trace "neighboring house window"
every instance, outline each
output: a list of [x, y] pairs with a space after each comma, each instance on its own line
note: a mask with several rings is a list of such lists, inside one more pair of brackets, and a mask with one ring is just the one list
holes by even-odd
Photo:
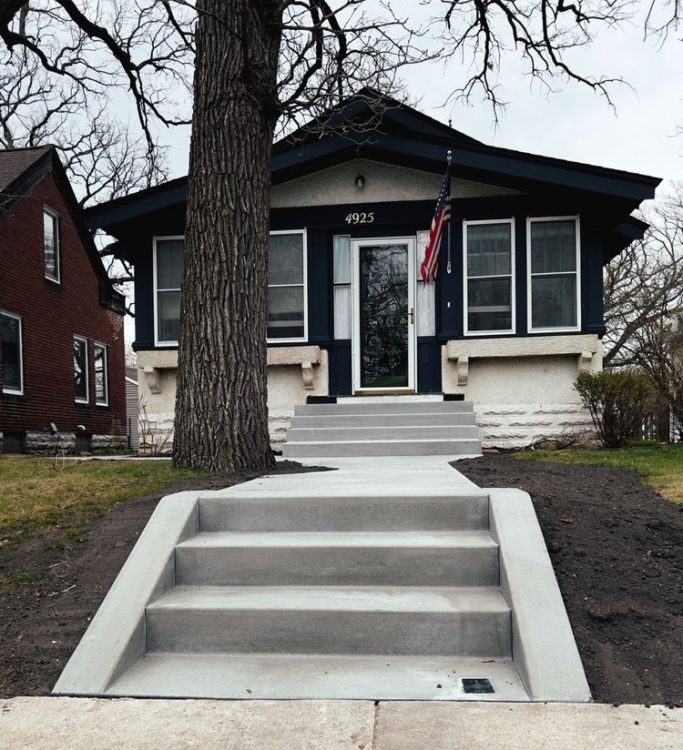
[[106, 345], [98, 343], [94, 343], [94, 361], [95, 383], [95, 397], [97, 405], [108, 406], [108, 358]]
[[527, 262], [529, 270], [529, 282], [528, 307], [531, 331], [578, 330], [580, 323], [579, 287], [580, 251], [578, 217], [554, 217], [528, 220], [527, 243]]
[[3, 311], [0, 315], [0, 333], [3, 376], [2, 387], [3, 393], [18, 395], [23, 394], [23, 354], [22, 331], [22, 321], [19, 316]]
[[157, 237], [154, 241], [155, 318], [156, 322], [155, 340], [157, 345], [177, 344], [179, 335], [181, 293], [183, 277], [184, 257], [184, 239], [181, 235], [172, 237]]
[[268, 319], [267, 336], [269, 341], [305, 341], [307, 336], [306, 295], [306, 230], [271, 232], [268, 265]]
[[515, 329], [514, 296], [514, 219], [463, 222], [464, 241], [465, 289], [464, 293], [465, 321], [465, 334], [513, 333]]
[[74, 352], [74, 371], [75, 401], [81, 403], [88, 403], [89, 399], [88, 382], [88, 348], [87, 339], [75, 335], [73, 340]]
[[60, 258], [59, 235], [59, 219], [57, 215], [48, 209], [44, 209], [43, 214], [44, 236], [43, 248], [44, 262], [44, 274], [47, 279], [60, 283]]

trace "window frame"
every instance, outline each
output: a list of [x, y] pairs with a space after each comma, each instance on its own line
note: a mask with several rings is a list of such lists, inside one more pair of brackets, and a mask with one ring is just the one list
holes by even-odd
[[[43, 243], [43, 262], [44, 278], [49, 281], [56, 284], [61, 285], [61, 252], [60, 229], [61, 225], [60, 216], [57, 212], [46, 205], [43, 205], [43, 225], [42, 229]], [[49, 216], [54, 220], [55, 254], [55, 261], [56, 275], [55, 277], [48, 275], [46, 268], [45, 257], [45, 215]]]
[[5, 386], [4, 378], [3, 376], [2, 393], [6, 395], [20, 396], [24, 396], [24, 371], [23, 348], [23, 318], [19, 314], [13, 313], [3, 309], [0, 309], [0, 316], [11, 318], [17, 320], [19, 323], [19, 357], [20, 379], [20, 388], [17, 389]]
[[[95, 378], [94, 389], [96, 406], [109, 406], [108, 364], [108, 348], [106, 344], [97, 341], [93, 341], [94, 369]], [[104, 376], [103, 380], [104, 386], [104, 400], [98, 400], [97, 393], [97, 382], [96, 378], [97, 374], [97, 350], [99, 349], [103, 350], [103, 372]]]
[[[527, 316], [529, 333], [552, 333], [575, 332], [580, 331], [582, 326], [581, 303], [581, 248], [580, 225], [580, 214], [564, 216], [542, 216], [538, 217], [528, 216], [526, 222], [526, 256], [527, 270], [526, 274], [527, 290]], [[555, 272], [533, 273], [531, 261], [531, 222], [552, 222], [556, 221], [575, 221], [575, 239], [576, 267], [574, 273], [576, 277], [576, 296], [577, 324], [572, 326], [534, 327], [532, 315], [532, 280], [534, 276], [554, 276], [567, 275], [571, 272]]]
[[[462, 221], [463, 242], [463, 337], [481, 337], [512, 336], [517, 334], [516, 297], [516, 232], [515, 216], [507, 218], [467, 220]], [[470, 331], [468, 327], [468, 285], [469, 279], [467, 267], [467, 228], [471, 225], [509, 224], [511, 241], [510, 271], [511, 293], [511, 328], [502, 330], [482, 330]], [[483, 276], [473, 276], [472, 279], [485, 278], [505, 278], [507, 275]]]
[[[82, 341], [85, 345], [85, 390], [86, 394], [85, 398], [78, 397], [74, 393], [74, 401], [78, 404], [90, 404], [89, 377], [89, 350], [87, 337], [77, 334], [73, 334], [73, 341]], [[73, 369], [74, 385], [75, 390], [75, 369]]]
[[180, 289], [174, 288], [165, 288], [160, 290], [158, 287], [158, 280], [157, 276], [158, 262], [157, 258], [158, 248], [158, 241], [177, 240], [181, 240], [185, 241], [185, 235], [153, 235], [153, 289], [154, 333], [154, 342], [155, 346], [178, 346], [178, 340], [163, 340], [159, 339], [158, 318], [158, 291], [180, 291], [182, 295], [182, 286]]
[[307, 262], [308, 258], [307, 235], [307, 228], [298, 229], [274, 230], [269, 231], [269, 237], [273, 235], [302, 234], [302, 249], [303, 279], [302, 284], [277, 284], [273, 285], [267, 284], [267, 295], [271, 287], [278, 288], [299, 286], [303, 286], [303, 307], [304, 331], [302, 337], [277, 338], [267, 337], [266, 340], [267, 344], [280, 344], [308, 342], [308, 281]]

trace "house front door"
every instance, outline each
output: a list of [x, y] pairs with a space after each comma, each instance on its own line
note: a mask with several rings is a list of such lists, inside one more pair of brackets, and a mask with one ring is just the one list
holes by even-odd
[[353, 332], [354, 392], [404, 392], [415, 391], [415, 240], [411, 238], [384, 238], [353, 241], [354, 328]]

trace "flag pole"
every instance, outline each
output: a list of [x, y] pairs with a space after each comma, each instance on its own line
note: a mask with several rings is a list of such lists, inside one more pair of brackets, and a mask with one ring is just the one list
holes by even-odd
[[[446, 272], [450, 275], [452, 271], [451, 256], [451, 228], [452, 218], [448, 224], [448, 237], [447, 242], [448, 246], [447, 251], [447, 263]], [[449, 208], [450, 210], [451, 198], [450, 178], [451, 174], [452, 150], [447, 150], [447, 167], [449, 178], [449, 194], [448, 198]]]

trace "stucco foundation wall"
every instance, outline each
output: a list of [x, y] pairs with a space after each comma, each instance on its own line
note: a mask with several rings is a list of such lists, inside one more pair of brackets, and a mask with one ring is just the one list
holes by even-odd
[[[328, 395], [329, 372], [327, 352], [316, 347], [277, 347], [269, 349], [268, 384], [269, 431], [273, 450], [281, 450], [295, 405], [305, 403], [307, 396]], [[138, 351], [138, 386], [140, 405], [139, 436], [141, 453], [165, 454], [172, 452], [173, 430], [177, 374], [177, 351], [157, 351]]]
[[473, 402], [481, 432], [484, 447], [520, 448], [545, 439], [569, 440], [573, 437], [589, 441], [595, 433], [589, 412], [583, 406], [574, 386], [580, 367], [588, 371], [599, 371], [602, 365], [600, 343], [595, 336], [595, 342], [579, 341], [580, 345], [592, 344], [593, 352], [588, 347], [575, 354], [549, 354], [525, 356], [523, 350], [502, 357], [476, 356], [480, 353], [489, 354], [490, 348], [476, 349], [482, 342], [456, 342], [461, 347], [472, 345], [468, 355], [451, 347], [450, 358], [447, 346], [442, 348], [442, 372], [444, 393], [463, 394], [465, 399]]

